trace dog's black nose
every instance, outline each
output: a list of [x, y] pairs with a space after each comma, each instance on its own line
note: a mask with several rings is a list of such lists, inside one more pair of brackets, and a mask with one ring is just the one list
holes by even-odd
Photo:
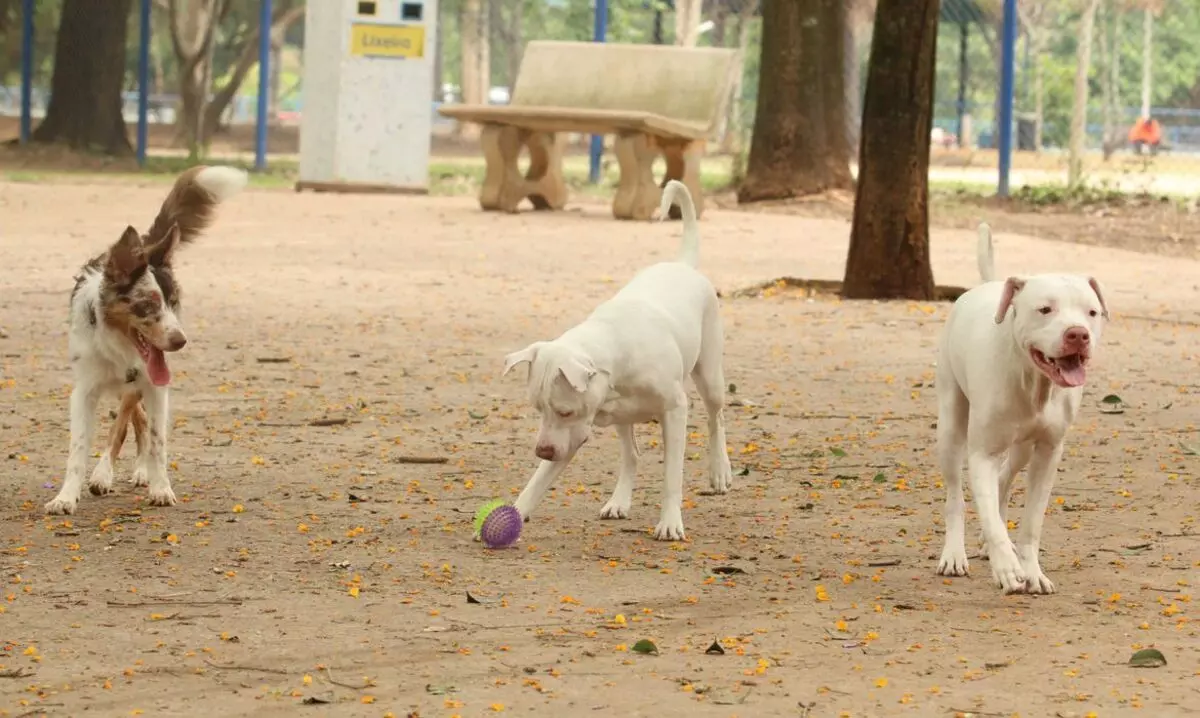
[[556, 452], [554, 447], [549, 445], [545, 446], [539, 446], [535, 448], [535, 454], [538, 458], [549, 461], [555, 461]]
[[173, 352], [181, 350], [187, 343], [186, 337], [181, 332], [168, 337], [168, 350]]

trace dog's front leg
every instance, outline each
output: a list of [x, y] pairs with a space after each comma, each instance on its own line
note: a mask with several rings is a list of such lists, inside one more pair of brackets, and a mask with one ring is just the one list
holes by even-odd
[[560, 461], [550, 461], [542, 460], [532, 477], [518, 497], [514, 505], [525, 521], [528, 521], [536, 507], [555, 480], [560, 476], [575, 455], [577, 450], [572, 450]]
[[637, 468], [637, 449], [633, 424], [618, 424], [616, 428], [621, 443], [620, 450], [620, 463], [617, 484], [611, 497], [602, 509], [600, 515], [602, 519], [624, 519], [629, 517], [632, 499], [632, 492], [635, 484]]
[[1023, 520], [1019, 529], [1016, 547], [1017, 554], [1025, 573], [1028, 593], [1044, 594], [1055, 593], [1055, 586], [1041, 570], [1039, 558], [1040, 538], [1058, 464], [1061, 458], [1063, 445], [1059, 442], [1036, 445], [1029, 466], [1028, 479], [1029, 487]]
[[144, 395], [149, 422], [149, 436], [148, 459], [146, 466], [149, 476], [149, 504], [155, 506], [167, 506], [176, 505], [177, 499], [171, 487], [167, 472], [166, 445], [169, 417], [169, 409], [168, 392], [166, 388], [154, 387]]
[[70, 439], [68, 460], [62, 488], [56, 497], [44, 506], [47, 514], [73, 514], [81, 494], [88, 454], [92, 443], [96, 422], [96, 411], [99, 397], [99, 393], [93, 389], [80, 387], [77, 383], [70, 396]]
[[686, 539], [681, 511], [683, 476], [683, 468], [686, 450], [687, 428], [687, 403], [685, 395], [674, 407], [666, 411], [662, 419], [663, 442], [665, 455], [664, 460], [665, 477], [659, 522], [654, 531], [654, 538], [666, 542]]
[[1006, 524], [1000, 513], [999, 497], [1001, 472], [1004, 459], [1003, 455], [972, 449], [968, 456], [968, 469], [970, 485], [981, 524], [994, 580], [1007, 594], [1025, 590], [1026, 576], [1009, 537]]

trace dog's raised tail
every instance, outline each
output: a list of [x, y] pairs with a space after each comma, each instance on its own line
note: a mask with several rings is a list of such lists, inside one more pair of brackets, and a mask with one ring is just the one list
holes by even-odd
[[990, 226], [985, 222], [981, 222], [978, 227], [977, 248], [977, 265], [982, 282], [988, 282], [993, 281], [995, 273], [994, 266], [994, 253]]
[[678, 204], [681, 209], [683, 224], [683, 242], [680, 260], [692, 267], [697, 267], [699, 259], [699, 237], [697, 217], [694, 203], [689, 191], [683, 183], [676, 180], [669, 180], [664, 188], [659, 210], [659, 216], [660, 222], [668, 217], [672, 204]]
[[215, 209], [217, 205], [240, 192], [246, 185], [248, 178], [246, 171], [226, 166], [198, 166], [183, 172], [176, 181], [146, 236], [147, 243], [153, 245], [165, 238], [174, 226], [178, 225], [181, 242], [187, 243], [195, 240], [215, 220]]

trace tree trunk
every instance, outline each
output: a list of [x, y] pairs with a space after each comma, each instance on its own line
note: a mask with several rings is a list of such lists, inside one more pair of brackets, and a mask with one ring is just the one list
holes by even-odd
[[675, 0], [675, 42], [676, 46], [691, 47], [696, 46], [699, 36], [698, 29], [700, 22], [702, 0]]
[[1094, 31], [1094, 22], [1099, 0], [1087, 0], [1080, 20], [1074, 88], [1072, 115], [1070, 130], [1068, 168], [1068, 188], [1077, 188], [1083, 181], [1084, 153], [1086, 149], [1086, 125], [1089, 90], [1088, 82], [1091, 60], [1091, 49]]
[[1154, 21], [1152, 7], [1146, 7], [1144, 11], [1143, 26], [1142, 69], [1141, 92], [1141, 117], [1146, 118], [1150, 117], [1152, 97], [1152, 65], [1153, 27]]
[[112, 155], [131, 155], [133, 149], [128, 137], [122, 111], [122, 91], [124, 87], [127, 27], [132, 0], [110, 0], [102, 4], [91, 0], [64, 0], [56, 44], [50, 102], [45, 117], [32, 136], [33, 141], [51, 143], [61, 142], [78, 149], [103, 152]]
[[857, 192], [843, 288], [844, 297], [858, 299], [935, 299], [935, 287], [929, 253], [928, 182], [939, 11], [939, 0], [878, 0], [864, 103]]
[[[212, 83], [212, 57], [216, 27], [225, 9], [225, 0], [168, 0], [169, 24], [172, 43], [178, 63], [180, 106], [176, 121], [175, 144], [187, 147], [193, 157], [197, 156], [211, 133], [205, 129], [207, 122], [206, 108]], [[187, 5], [181, 11], [180, 4]]]
[[1044, 145], [1045, 85], [1044, 80], [1044, 36], [1045, 30], [1041, 30], [1032, 35], [1034, 60], [1033, 77], [1034, 112], [1034, 142], [1035, 152], [1041, 153]]
[[1102, 85], [1104, 97], [1104, 131], [1103, 150], [1104, 160], [1108, 161], [1117, 148], [1121, 146], [1122, 124], [1120, 91], [1120, 66], [1121, 44], [1120, 10], [1115, 0], [1109, 0], [1106, 4], [1106, 22], [1101, 34], [1101, 48], [1107, 70]]
[[859, 59], [859, 34], [853, 23], [846, 21], [843, 56], [844, 94], [846, 121], [846, 135], [848, 148], [857, 148], [860, 141], [861, 103], [861, 69]]
[[725, 115], [725, 129], [721, 147], [724, 152], [741, 154], [744, 145], [743, 94], [745, 69], [745, 57], [750, 40], [753, 17], [758, 5], [758, 0], [743, 0], [737, 21], [738, 33], [738, 54], [733, 64], [733, 78]]
[[[488, 79], [490, 74], [489, 61], [487, 7], [481, 0], [463, 0], [460, 14], [461, 76], [462, 102], [466, 104], [487, 104]], [[457, 129], [459, 136], [464, 138], [477, 139], [480, 133], [480, 127], [472, 123], [459, 123]]]
[[852, 186], [846, 131], [843, 62], [844, 26], [847, 14], [843, 0], [765, 0], [763, 7], [763, 30], [760, 79], [756, 116], [746, 177], [737, 194], [740, 203], [793, 197]]
[[1111, 66], [1113, 53], [1110, 47], [1109, 36], [1109, 28], [1112, 12], [1112, 0], [1107, 0], [1104, 4], [1101, 26], [1097, 39], [1100, 53], [1100, 67], [1104, 70], [1101, 80], [1102, 130], [1102, 151], [1103, 161], [1107, 162], [1112, 154], [1110, 140], [1113, 134], [1113, 101], [1111, 80]]
[[[214, 93], [212, 99], [206, 104], [203, 126], [205, 133], [201, 141], [206, 144], [213, 134], [219, 129], [222, 116], [245, 81], [249, 74], [258, 64], [259, 40], [261, 27], [255, 32], [248, 36], [228, 81]], [[278, 59], [284, 36], [290, 26], [304, 16], [304, 4], [288, 7], [291, 3], [275, 8], [271, 30], [272, 51], [271, 90], [273, 104], [278, 98], [279, 71], [281, 63]], [[269, 114], [272, 118], [276, 116], [273, 111]]]

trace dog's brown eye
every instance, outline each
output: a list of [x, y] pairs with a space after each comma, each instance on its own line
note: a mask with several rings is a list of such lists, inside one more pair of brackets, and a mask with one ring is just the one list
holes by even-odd
[[556, 411], [557, 415], [562, 418], [569, 418], [573, 415], [574, 411]]
[[1039, 313], [1046, 315], [1050, 314], [1052, 312], [1052, 308], [1049, 306], [1043, 306], [1038, 309]]
[[1089, 311], [1089, 315], [1092, 317], [1096, 317], [1098, 314], [1097, 310], [1093, 310], [1095, 309]]

